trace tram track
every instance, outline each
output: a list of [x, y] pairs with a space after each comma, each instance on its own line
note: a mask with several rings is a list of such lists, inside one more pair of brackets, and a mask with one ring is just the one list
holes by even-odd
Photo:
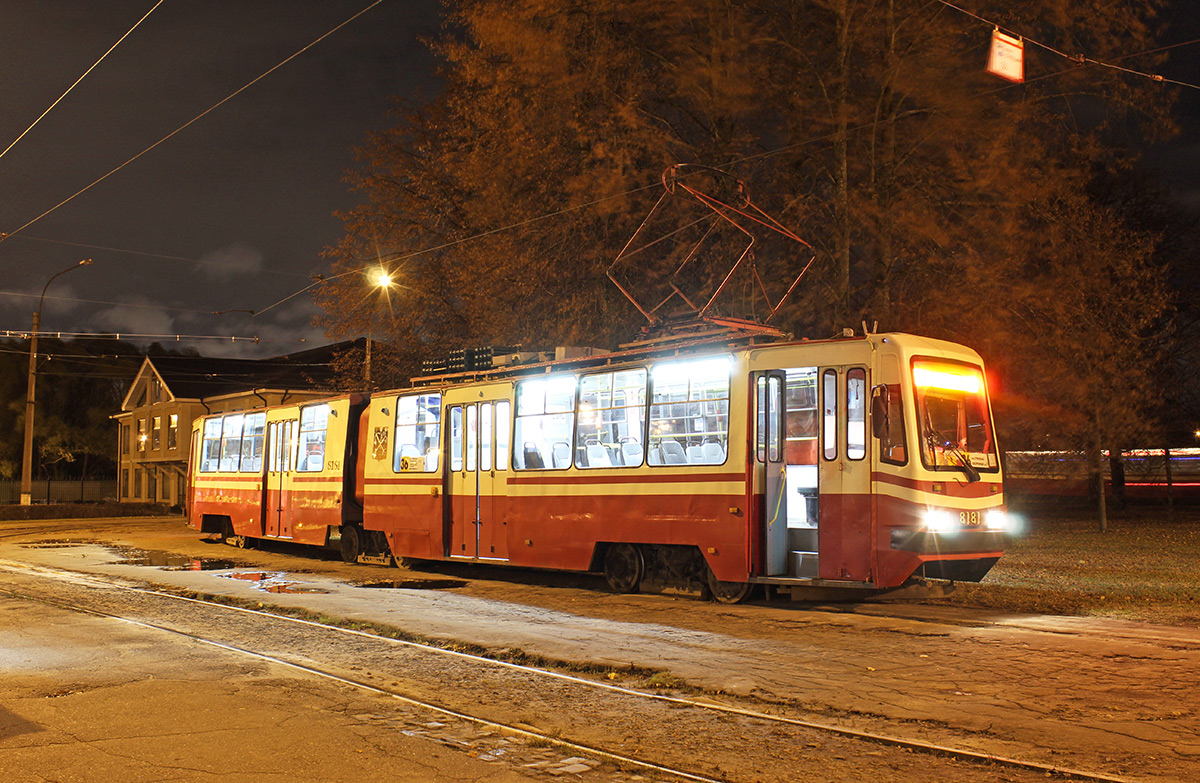
[[[505, 720], [479, 709], [469, 710], [418, 693], [406, 692], [368, 681], [376, 675], [356, 676], [350, 672], [360, 667], [332, 661], [321, 661], [303, 649], [288, 648], [289, 655], [270, 650], [280, 640], [263, 633], [252, 648], [214, 630], [251, 617], [254, 622], [299, 632], [301, 637], [332, 634], [364, 645], [402, 650], [426, 658], [431, 656], [477, 668], [484, 667], [518, 676], [524, 683], [552, 682], [567, 689], [584, 689], [639, 706], [624, 708], [629, 712], [647, 712], [651, 703], [678, 715], [682, 711], [703, 713], [750, 724], [752, 728], [780, 730], [837, 739], [841, 743], [880, 746], [976, 766], [1022, 772], [1041, 777], [1054, 776], [1105, 783], [1136, 783], [1135, 779], [1021, 759], [758, 711], [728, 704], [670, 694], [646, 692], [616, 684], [423, 643], [281, 614], [272, 611], [222, 603], [109, 580], [89, 574], [0, 560], [0, 570], [75, 586], [90, 594], [90, 599], [51, 598], [0, 587], [0, 593], [163, 632], [395, 699], [416, 708], [470, 722], [529, 740], [600, 758], [622, 768], [634, 768], [683, 780], [714, 782], [741, 779], [723, 769], [718, 774], [650, 760], [596, 743], [564, 739], [561, 727], [540, 730], [521, 721]], [[96, 589], [120, 592], [147, 602], [164, 601], [191, 608], [185, 615], [194, 615], [196, 609], [226, 618], [208, 618], [197, 624], [210, 623], [210, 632], [180, 627], [178, 619], [157, 622], [137, 612], [113, 610], [96, 601]], [[439, 679], [427, 664], [416, 667], [435, 680]], [[280, 638], [297, 639], [296, 634], [284, 631]]]

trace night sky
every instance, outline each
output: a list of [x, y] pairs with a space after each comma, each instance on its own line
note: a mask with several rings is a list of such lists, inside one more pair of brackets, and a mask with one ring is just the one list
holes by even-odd
[[[386, 0], [135, 162], [25, 229], [16, 231], [366, 7], [372, 0], [166, 0], [0, 161], [0, 232], [18, 233], [0, 244], [0, 332], [27, 330], [41, 290], [50, 276], [88, 257], [95, 261], [56, 280], [47, 295], [41, 323], [45, 331], [261, 338], [259, 343], [205, 340], [187, 342], [207, 354], [264, 357], [315, 347], [327, 341], [309, 322], [316, 310], [307, 294], [266, 309], [308, 285], [312, 274], [329, 270], [321, 251], [341, 237], [341, 223], [332, 213], [356, 203], [341, 178], [369, 131], [385, 128], [390, 95], [418, 96], [436, 90], [433, 60], [419, 40], [440, 28], [438, 0]], [[0, 0], [0, 150], [15, 139], [155, 4], [155, 0]], [[1163, 85], [1179, 94], [1184, 127], [1180, 137], [1152, 154], [1152, 165], [1166, 173], [1182, 198], [1200, 210], [1200, 90]], [[1194, 84], [1200, 82], [1200, 45], [1179, 48], [1159, 73]], [[1162, 38], [1165, 45], [1200, 37], [1192, 2], [1177, 2], [1178, 24]], [[267, 310], [254, 318], [243, 311], [214, 316], [215, 310]]]
[[[95, 262], [58, 278], [47, 293], [42, 330], [261, 337], [261, 343], [192, 342], [202, 353], [268, 356], [314, 347], [327, 341], [310, 323], [316, 307], [303, 295], [253, 318], [244, 312], [213, 316], [215, 310], [262, 310], [309, 284], [311, 275], [329, 269], [321, 251], [341, 237], [341, 223], [332, 213], [356, 203], [341, 178], [369, 132], [388, 126], [389, 96], [427, 94], [436, 88], [433, 60], [419, 40], [440, 28], [438, 0], [386, 0], [118, 173], [0, 244], [0, 330], [28, 330], [41, 290], [51, 275], [87, 257]], [[371, 0], [166, 0], [27, 135], [0, 159], [0, 231], [11, 233], [129, 159], [369, 5]], [[156, 0], [3, 0], [0, 14], [0, 150], [15, 139], [152, 7]]]

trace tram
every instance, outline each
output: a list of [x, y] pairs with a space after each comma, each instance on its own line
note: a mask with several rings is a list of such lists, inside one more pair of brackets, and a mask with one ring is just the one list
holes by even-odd
[[922, 578], [979, 581], [1003, 554], [1007, 527], [1002, 475], [983, 362], [976, 352], [954, 343], [901, 333], [846, 334], [829, 340], [795, 340], [747, 322], [709, 322], [695, 329], [629, 344], [614, 352], [428, 375], [414, 379], [410, 388], [203, 417], [195, 422], [187, 508], [191, 527], [242, 544], [266, 538], [339, 548], [345, 560], [453, 560], [537, 568], [601, 572], [615, 591], [630, 592], [654, 583], [697, 588], [724, 602], [742, 601], [757, 584], [799, 597], [812, 588], [890, 589]]

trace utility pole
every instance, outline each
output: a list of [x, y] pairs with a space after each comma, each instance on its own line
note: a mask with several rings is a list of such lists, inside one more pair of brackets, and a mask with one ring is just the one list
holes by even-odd
[[24, 439], [20, 499], [19, 504], [25, 506], [32, 504], [32, 452], [34, 427], [37, 344], [42, 309], [46, 292], [52, 282], [58, 277], [81, 266], [91, 265], [92, 259], [82, 259], [76, 264], [53, 275], [44, 286], [37, 308], [33, 315], [30, 339], [30, 349], [24, 429]]

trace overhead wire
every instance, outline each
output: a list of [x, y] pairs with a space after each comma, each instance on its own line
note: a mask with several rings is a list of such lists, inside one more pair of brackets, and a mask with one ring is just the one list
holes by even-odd
[[[1080, 65], [1088, 64], [1116, 70], [1127, 74], [1145, 77], [1160, 83], [1167, 83], [1200, 90], [1200, 85], [1167, 78], [1159, 74], [1155, 74], [1122, 67], [1110, 62], [1100, 61], [1081, 54], [1069, 55], [1051, 46], [1006, 27], [946, 0], [937, 0], [943, 5], [1040, 48]], [[1151, 52], [1142, 53], [1138, 56], [1190, 44], [1200, 43], [1200, 39], [1195, 40]]]
[[148, 11], [97, 60], [80, 76], [45, 110], [19, 135], [0, 153], [1, 159], [19, 142], [47, 115], [81, 82], [144, 21], [166, 0], [158, 0], [152, 8]]
[[[179, 256], [100, 245], [21, 234], [10, 238], [21, 240], [33, 241], [94, 250], [99, 250], [142, 257], [160, 259], [238, 270], [243, 268], [235, 264], [213, 261], [207, 261], [202, 258], [195, 258]], [[251, 270], [250, 271], [296, 277], [310, 277], [306, 273], [266, 268]]]
[[44, 218], [147, 154], [271, 74], [321, 42], [381, 3], [384, 0], [374, 0], [370, 4], [250, 81], [162, 138], [73, 194], [11, 232], [0, 233], [0, 242], [3, 242]]

